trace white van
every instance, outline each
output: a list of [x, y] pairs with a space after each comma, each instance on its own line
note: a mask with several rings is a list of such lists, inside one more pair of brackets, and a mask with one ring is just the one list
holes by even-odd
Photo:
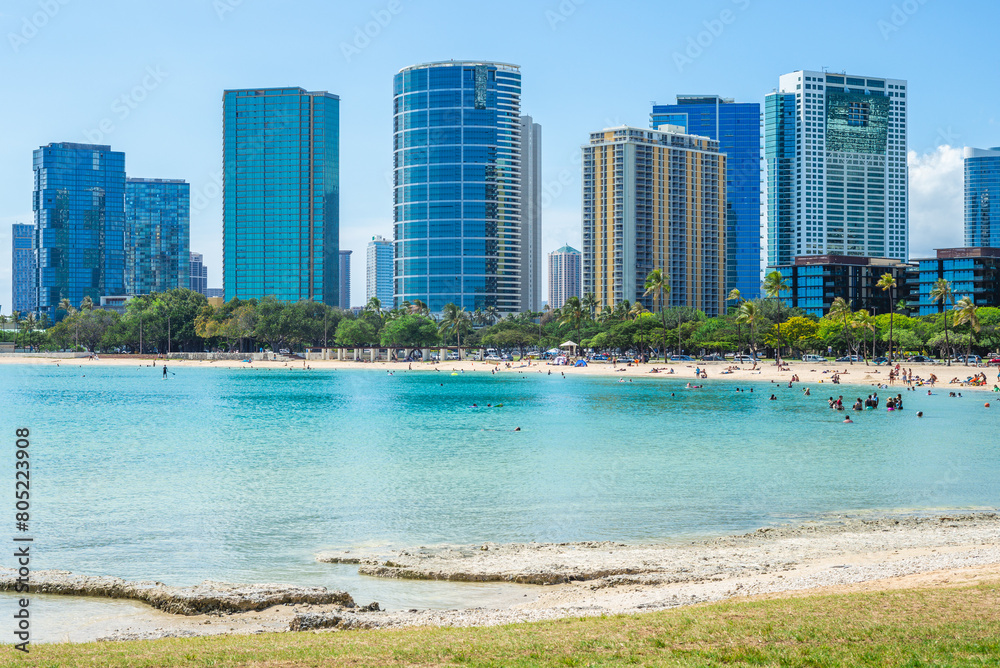
[[828, 361], [825, 357], [817, 355], [811, 355], [807, 354], [802, 357], [802, 362], [817, 363], [824, 363]]

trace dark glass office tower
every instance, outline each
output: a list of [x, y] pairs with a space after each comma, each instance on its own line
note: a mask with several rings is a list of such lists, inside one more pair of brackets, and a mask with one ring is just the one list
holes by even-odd
[[128, 178], [126, 182], [126, 266], [125, 293], [133, 295], [143, 295], [190, 287], [190, 272], [189, 230], [190, 226], [190, 185], [182, 180]]
[[35, 283], [37, 276], [37, 266], [34, 250], [34, 238], [35, 226], [28, 224], [13, 223], [12, 228], [12, 295], [11, 312], [26, 313], [33, 312], [36, 306], [35, 293]]
[[1000, 248], [1000, 147], [989, 149], [978, 149], [967, 146], [964, 151], [965, 209], [965, 244], [969, 247], [987, 247]]
[[716, 96], [678, 95], [676, 104], [654, 105], [651, 114], [651, 127], [656, 128], [665, 123], [682, 127], [687, 134], [704, 136], [719, 142], [720, 152], [726, 155], [726, 292], [738, 287], [743, 299], [759, 299], [761, 292], [761, 110], [758, 103], [739, 103]]
[[300, 88], [228, 90], [224, 95], [224, 237], [223, 264], [225, 300], [273, 296], [286, 302], [312, 298], [339, 307], [339, 97], [325, 92], [308, 92]]
[[67, 143], [53, 143], [33, 151], [34, 182], [33, 205], [35, 217], [38, 268], [36, 297], [38, 314], [47, 314], [52, 321], [65, 313], [57, 308], [60, 301], [66, 297], [77, 308], [86, 296], [95, 304], [99, 304], [101, 295], [121, 295], [124, 291], [125, 260], [124, 245], [125, 223], [125, 154], [111, 150], [110, 146]]
[[521, 311], [522, 256], [520, 106], [521, 76], [517, 66], [498, 63], [449, 61], [403, 68], [394, 78], [394, 144], [395, 302], [424, 301], [432, 312], [440, 312], [448, 302], [471, 310], [495, 307], [504, 314]]

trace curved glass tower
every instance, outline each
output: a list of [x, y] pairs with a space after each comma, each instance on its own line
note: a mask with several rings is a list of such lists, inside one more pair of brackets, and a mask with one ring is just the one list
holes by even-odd
[[422, 300], [434, 312], [440, 312], [449, 301], [471, 311], [494, 306], [501, 312], [520, 311], [521, 178], [520, 117], [521, 76], [518, 66], [500, 63], [451, 61], [412, 66], [402, 70], [394, 77], [394, 168], [395, 302]]

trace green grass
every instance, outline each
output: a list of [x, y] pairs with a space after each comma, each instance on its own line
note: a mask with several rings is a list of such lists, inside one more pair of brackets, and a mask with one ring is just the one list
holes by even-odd
[[946, 587], [721, 603], [647, 614], [573, 619], [489, 628], [293, 633], [113, 643], [38, 645], [26, 656], [6, 645], [0, 651], [2, 665], [35, 666], [464, 666], [900, 666], [1000, 666], [1000, 581], [967, 587]]

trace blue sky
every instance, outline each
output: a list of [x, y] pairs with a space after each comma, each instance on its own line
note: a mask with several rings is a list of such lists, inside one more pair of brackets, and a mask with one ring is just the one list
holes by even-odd
[[192, 250], [205, 253], [210, 286], [221, 286], [221, 95], [225, 88], [292, 86], [331, 91], [341, 96], [341, 246], [354, 250], [352, 304], [364, 303], [364, 246], [373, 234], [391, 235], [391, 77], [403, 66], [434, 60], [483, 59], [520, 64], [523, 76], [522, 110], [543, 125], [543, 180], [549, 193], [543, 215], [544, 253], [566, 243], [580, 247], [580, 147], [591, 132], [613, 124], [647, 125], [650, 101], [670, 102], [676, 94], [717, 94], [743, 101], [762, 101], [784, 72], [818, 68], [908, 79], [911, 180], [911, 250], [916, 256], [936, 247], [962, 244], [960, 146], [1000, 146], [998, 67], [1000, 58], [991, 36], [1000, 14], [995, 1], [851, 0], [809, 2], [725, 0], [691, 3], [579, 0], [489, 3], [421, 0], [362, 0], [349, 3], [314, 0], [175, 0], [171, 2], [55, 0], [6, 0], [0, 8], [0, 128], [0, 304], [10, 313], [10, 222], [31, 222], [32, 149], [56, 141], [107, 143], [124, 152], [130, 177], [183, 178], [192, 183]]

